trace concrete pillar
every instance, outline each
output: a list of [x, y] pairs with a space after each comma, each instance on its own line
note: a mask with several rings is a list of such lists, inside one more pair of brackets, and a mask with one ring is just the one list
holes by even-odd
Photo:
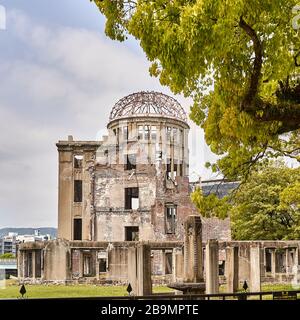
[[96, 279], [99, 280], [100, 278], [100, 271], [99, 264], [98, 253], [96, 250], [95, 255], [95, 267]]
[[137, 251], [136, 247], [129, 247], [128, 250], [128, 282], [130, 283], [133, 290], [133, 294], [137, 294], [137, 286], [138, 288], [137, 280], [138, 282], [137, 275]]
[[215, 294], [219, 292], [219, 254], [218, 241], [216, 240], [208, 240], [206, 246], [205, 264], [206, 276], [206, 294]]
[[254, 244], [250, 246], [250, 290], [253, 292], [257, 292], [261, 291], [261, 284], [262, 264], [261, 265], [262, 258], [262, 251], [260, 245], [261, 244]]
[[239, 287], [239, 259], [238, 255], [239, 249], [238, 247], [227, 247], [226, 250], [226, 254], [225, 271], [226, 275], [227, 291], [229, 293], [237, 292], [237, 291]]
[[69, 267], [70, 263], [71, 250], [70, 249], [70, 244], [68, 241], [61, 239], [58, 239], [51, 241], [47, 244], [45, 248], [44, 265], [44, 279], [48, 281], [59, 281], [63, 283], [66, 281], [71, 279], [71, 271]]
[[84, 264], [83, 257], [83, 253], [80, 249], [79, 254], [79, 278], [82, 278], [84, 273]]
[[165, 250], [161, 250], [161, 255], [162, 271], [162, 275], [165, 275], [166, 267], [166, 259]]
[[275, 280], [276, 272], [276, 258], [275, 249], [272, 249], [271, 254], [271, 270], [272, 276]]
[[286, 276], [290, 275], [289, 274], [289, 265], [290, 267], [289, 258], [289, 248], [286, 248], [285, 251], [285, 268]]
[[183, 280], [184, 272], [184, 257], [183, 252], [181, 248], [175, 248], [173, 251], [173, 277], [172, 281], [175, 282], [179, 281], [180, 282], [184, 281]]
[[298, 263], [299, 254], [298, 252], [299, 248], [297, 246], [294, 250], [294, 261], [292, 269], [293, 275], [293, 277], [292, 282], [293, 286], [298, 286], [300, 281], [300, 269]]
[[19, 250], [18, 253], [17, 259], [18, 265], [18, 278], [20, 279], [24, 277], [24, 272], [23, 251]]
[[131, 261], [128, 265], [128, 280], [132, 287], [134, 294], [138, 296], [149, 295], [153, 294], [152, 293], [151, 266], [151, 250], [150, 246], [140, 243], [136, 247], [132, 247], [128, 249], [128, 261]]
[[185, 231], [184, 248], [185, 252], [184, 253], [184, 282], [191, 283], [196, 283], [203, 282], [202, 257], [202, 228], [201, 217], [197, 215], [192, 216], [188, 216], [185, 222]]
[[36, 277], [36, 252], [34, 249], [32, 252], [32, 278], [35, 279]]

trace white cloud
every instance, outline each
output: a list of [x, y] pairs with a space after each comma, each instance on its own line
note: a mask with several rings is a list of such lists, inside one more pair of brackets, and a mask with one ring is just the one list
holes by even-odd
[[[134, 53], [124, 45], [108, 40], [103, 34], [92, 31], [61, 26], [51, 27], [37, 24], [21, 12], [13, 10], [7, 13], [9, 27], [6, 32], [10, 33], [9, 46], [18, 50], [0, 63], [0, 73], [5, 76], [0, 88], [0, 167], [1, 171], [0, 196], [1, 203], [0, 214], [0, 226], [39, 226], [44, 225], [55, 226], [57, 219], [57, 153], [55, 145], [57, 140], [66, 138], [67, 134], [73, 134], [75, 139], [94, 139], [104, 132], [111, 107], [117, 100], [130, 93], [141, 90], [157, 90], [170, 94], [169, 90], [161, 88], [157, 79], [150, 78], [148, 74], [148, 63], [142, 53]], [[187, 108], [188, 102], [180, 96], [179, 101]], [[198, 162], [196, 153], [194, 162]]]

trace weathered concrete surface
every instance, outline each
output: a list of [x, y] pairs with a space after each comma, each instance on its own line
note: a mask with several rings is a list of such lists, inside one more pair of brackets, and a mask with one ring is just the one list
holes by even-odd
[[237, 292], [239, 285], [239, 258], [238, 254], [239, 252], [239, 248], [235, 246], [236, 247], [227, 247], [226, 250], [226, 259], [225, 268], [226, 276], [227, 290], [225, 290], [229, 293], [232, 293]]
[[209, 240], [206, 244], [206, 250], [205, 252], [206, 256], [205, 261], [206, 267], [205, 265], [206, 275], [206, 293], [209, 294], [215, 294], [219, 292], [219, 254], [218, 241], [216, 240]]
[[67, 240], [63, 240], [58, 239], [48, 242], [44, 250], [44, 266], [47, 266], [44, 269], [44, 278], [50, 281], [67, 281], [71, 279], [71, 255], [70, 246]]
[[198, 216], [188, 216], [184, 224], [185, 226], [184, 251], [184, 282], [188, 282], [192, 283], [203, 282], [203, 274], [202, 265], [203, 267], [202, 248], [201, 218], [198, 214]]
[[133, 294], [140, 296], [144, 295], [148, 295], [152, 294], [151, 268], [151, 250], [150, 246], [146, 244], [141, 243], [134, 247], [129, 248], [128, 255], [128, 260], [131, 262], [128, 265], [128, 281], [131, 285], [133, 290]]
[[250, 247], [250, 290], [253, 292], [257, 292], [261, 291], [261, 287], [262, 267], [262, 250], [260, 244], [252, 244]]

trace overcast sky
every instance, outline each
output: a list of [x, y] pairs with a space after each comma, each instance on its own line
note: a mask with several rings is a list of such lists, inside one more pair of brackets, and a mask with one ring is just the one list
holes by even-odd
[[[57, 152], [55, 143], [71, 134], [78, 140], [91, 140], [98, 139], [104, 134], [110, 110], [119, 99], [128, 94], [143, 90], [155, 90], [171, 95], [177, 99], [188, 113], [190, 102], [182, 97], [172, 95], [166, 87], [162, 87], [157, 79], [150, 77], [148, 71], [149, 63], [135, 40], [130, 40], [125, 43], [115, 42], [104, 36], [104, 20], [93, 3], [88, 0], [0, 0], [0, 15], [5, 7], [6, 17], [0, 16], [0, 73], [2, 78], [0, 89], [0, 170], [1, 174], [0, 187], [0, 227], [33, 227], [50, 226], [57, 227]], [[190, 122], [192, 129], [190, 136], [190, 172], [194, 180], [200, 175], [205, 178], [211, 177], [204, 169], [204, 163], [212, 158], [207, 146], [205, 145], [202, 131]], [[4, 20], [7, 27], [3, 31]]]

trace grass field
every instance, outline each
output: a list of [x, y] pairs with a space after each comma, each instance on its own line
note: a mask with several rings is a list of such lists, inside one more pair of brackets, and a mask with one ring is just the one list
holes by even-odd
[[[40, 298], [75, 297], [84, 297], [107, 296], [123, 296], [128, 295], [126, 290], [126, 286], [107, 286], [85, 285], [71, 285], [67, 286], [63, 285], [25, 285], [27, 292], [25, 296], [29, 298]], [[13, 298], [17, 298], [21, 296], [19, 292], [20, 288], [17, 283], [10, 280], [6, 282], [6, 288], [0, 288], [0, 299]], [[154, 286], [152, 290], [156, 293], [172, 292], [173, 291], [165, 286]]]
[[[27, 292], [25, 296], [28, 298], [49, 298], [72, 297], [79, 297], [112, 296], [123, 296], [128, 295], [126, 291], [126, 286], [107, 286], [85, 285], [71, 285], [67, 286], [63, 285], [26, 285]], [[16, 282], [10, 280], [6, 282], [6, 288], [0, 288], [0, 299], [4, 299], [17, 298], [21, 296], [19, 292], [20, 288]], [[291, 286], [292, 285], [274, 284], [272, 285], [263, 285], [262, 291], [280, 291], [298, 289]], [[173, 291], [165, 286], [153, 286], [153, 293], [162, 293], [171, 292]], [[225, 287], [221, 285], [220, 291], [225, 293]]]

